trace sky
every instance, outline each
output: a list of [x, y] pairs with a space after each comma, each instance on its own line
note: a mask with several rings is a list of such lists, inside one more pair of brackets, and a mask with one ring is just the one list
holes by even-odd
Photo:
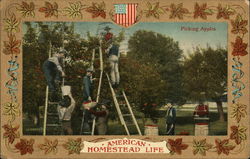
[[[95, 35], [103, 31], [106, 26], [109, 26], [114, 34], [117, 34], [124, 29], [125, 33], [125, 41], [122, 42], [120, 49], [126, 52], [128, 51], [128, 43], [129, 37], [133, 35], [133, 33], [140, 29], [152, 31], [163, 34], [170, 37], [174, 39], [174, 41], [178, 41], [180, 47], [183, 51], [185, 56], [186, 55], [193, 51], [193, 48], [198, 47], [206, 48], [208, 45], [214, 48], [220, 47], [227, 48], [227, 31], [228, 27], [226, 22], [208, 22], [210, 23], [202, 22], [145, 22], [141, 22], [134, 25], [128, 28], [125, 28], [110, 22], [75, 22], [75, 32], [80, 34], [84, 39], [88, 30], [92, 34], [90, 35]], [[210, 30], [205, 32], [203, 28], [210, 28]]]
[[[76, 23], [75, 28], [76, 32], [80, 33], [82, 37], [86, 37], [86, 31], [90, 31], [91, 34], [94, 35], [98, 33], [97, 30], [102, 31], [104, 27], [108, 25], [112, 30], [110, 31], [116, 34], [124, 29], [125, 33], [125, 41], [121, 45], [121, 50], [127, 50], [127, 42], [130, 36], [136, 31], [141, 29], [148, 30], [163, 34], [167, 36], [172, 37], [174, 40], [179, 42], [180, 47], [186, 55], [192, 52], [193, 48], [198, 47], [196, 46], [205, 48], [209, 45], [214, 48], [219, 46], [227, 49], [227, 27], [228, 27], [226, 22], [215, 23], [195, 22], [174, 22], [176, 23], [170, 22], [154, 22], [156, 23], [151, 22], [149, 23], [147, 22], [135, 24], [135, 25], [128, 28], [124, 28], [118, 25], [111, 23], [86, 22], [85, 22], [80, 23]], [[208, 31], [201, 30], [201, 28], [209, 28], [212, 30]]]

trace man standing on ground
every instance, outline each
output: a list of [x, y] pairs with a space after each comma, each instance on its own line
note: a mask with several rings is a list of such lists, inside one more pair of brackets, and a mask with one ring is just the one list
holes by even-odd
[[171, 103], [169, 103], [165, 106], [167, 107], [167, 111], [165, 116], [166, 120], [166, 134], [169, 135], [173, 135], [175, 134], [175, 130], [176, 116], [176, 110]]
[[75, 107], [75, 101], [72, 96], [71, 91], [68, 95], [64, 95], [63, 100], [59, 102], [59, 104], [57, 108], [57, 109], [59, 116], [59, 120], [61, 121], [62, 125], [62, 131], [64, 135], [73, 135], [73, 132], [71, 126], [71, 116], [73, 111]]
[[206, 106], [201, 100], [199, 103], [199, 105], [197, 105], [193, 114], [194, 116], [201, 117], [208, 117], [209, 113], [209, 109], [207, 104]]

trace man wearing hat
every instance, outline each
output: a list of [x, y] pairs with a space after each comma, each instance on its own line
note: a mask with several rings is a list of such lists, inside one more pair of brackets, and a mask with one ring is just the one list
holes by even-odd
[[111, 28], [108, 26], [107, 26], [103, 29], [107, 32], [104, 35], [104, 40], [106, 41], [107, 47], [106, 49], [110, 65], [110, 73], [112, 85], [115, 88], [119, 85], [120, 79], [119, 71], [118, 66], [120, 54], [119, 49], [119, 45], [114, 39], [114, 37], [112, 33], [110, 32]]
[[113, 34], [109, 31], [112, 29], [108, 26], [107, 25], [104, 29], [106, 32], [104, 36], [104, 38], [106, 42], [110, 41], [113, 37]]
[[83, 91], [83, 100], [86, 101], [90, 101], [92, 100], [93, 84], [93, 79], [92, 77], [93, 73], [93, 69], [89, 68], [86, 70], [86, 74], [83, 79], [84, 90]]
[[[83, 105], [89, 102], [92, 102], [93, 84], [93, 80], [92, 76], [93, 74], [93, 70], [92, 68], [88, 68], [86, 71], [86, 74], [83, 79], [83, 88], [84, 86], [83, 93]], [[89, 110], [84, 107], [83, 112], [82, 123], [81, 127], [83, 128], [83, 132], [86, 134], [90, 134], [91, 132], [90, 127], [90, 123], [89, 123], [91, 120], [92, 119]], [[81, 131], [80, 133], [82, 133], [82, 128]]]
[[165, 106], [167, 109], [166, 116], [165, 114], [166, 122], [166, 134], [169, 135], [173, 135], [175, 134], [174, 129], [175, 131], [176, 116], [176, 110], [171, 103], [169, 103], [166, 105]]
[[63, 62], [64, 56], [64, 54], [67, 52], [64, 50], [60, 50], [60, 51], [56, 53], [51, 57], [46, 60], [43, 64], [43, 69], [45, 76], [49, 89], [50, 92], [51, 90], [52, 96], [52, 100], [57, 100], [56, 93], [56, 86], [55, 82], [56, 80], [59, 81], [61, 80], [61, 76], [64, 77], [65, 75], [64, 71], [62, 70], [62, 66], [61, 66]]

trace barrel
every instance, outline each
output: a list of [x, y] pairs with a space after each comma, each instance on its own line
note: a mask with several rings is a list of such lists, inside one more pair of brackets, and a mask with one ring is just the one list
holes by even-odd
[[208, 136], [209, 131], [208, 126], [208, 124], [201, 124], [203, 125], [199, 124], [195, 124], [195, 136]]
[[158, 126], [156, 125], [145, 125], [144, 128], [144, 135], [151, 136], [158, 136], [159, 134]]
[[194, 118], [195, 124], [195, 136], [208, 136], [209, 132], [209, 118], [207, 117], [196, 117]]

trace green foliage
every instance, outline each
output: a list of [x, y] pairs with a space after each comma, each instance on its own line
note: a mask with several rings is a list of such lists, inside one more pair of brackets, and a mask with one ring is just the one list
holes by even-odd
[[[166, 83], [163, 87], [158, 89], [164, 89], [166, 94], [164, 94], [166, 101], [178, 104], [183, 104], [184, 101], [182, 91], [183, 93], [181, 82], [182, 84], [182, 74], [181, 63], [182, 51], [179, 47], [179, 44], [171, 38], [161, 34], [150, 31], [140, 30], [136, 32], [132, 36], [129, 41], [129, 51], [128, 56], [135, 59], [141, 63], [149, 65], [156, 69], [154, 71], [160, 73], [160, 78]], [[164, 99], [161, 100], [164, 102]], [[151, 79], [154, 80], [154, 78]]]
[[123, 30], [117, 35], [119, 36], [114, 37], [114, 41], [119, 44], [120, 43], [124, 40], [125, 40], [125, 31]]
[[120, 74], [122, 78], [122, 88], [124, 88], [125, 92], [128, 94], [130, 103], [134, 103], [136, 109], [142, 111], [147, 116], [145, 117], [150, 117], [154, 118], [158, 114], [153, 113], [157, 105], [161, 105], [165, 98], [165, 94], [166, 90], [164, 88], [166, 85], [166, 81], [162, 80], [161, 75], [155, 70], [158, 70], [154, 66], [144, 63], [142, 63], [134, 58], [128, 57], [129, 58], [124, 58], [120, 60]]
[[[186, 59], [183, 58], [182, 51], [179, 47], [179, 44], [171, 38], [161, 34], [150, 31], [140, 30], [132, 35], [129, 40], [129, 51], [126, 57], [121, 57], [119, 65], [121, 80], [120, 90], [124, 89], [133, 107], [139, 111], [144, 113], [145, 117], [155, 118], [157, 116], [156, 109], [167, 101], [177, 104], [183, 104], [186, 100], [197, 100], [202, 98], [211, 99], [219, 98], [226, 90], [227, 80], [227, 52], [223, 49], [198, 49]], [[59, 23], [39, 22], [35, 23], [25, 22], [27, 31], [24, 36], [23, 49], [23, 103], [24, 112], [33, 113], [38, 111], [38, 106], [44, 105], [46, 83], [42, 68], [43, 63], [49, 56], [49, 41], [52, 45], [52, 53], [63, 47], [67, 50], [66, 61], [64, 68], [66, 74], [65, 85], [72, 85], [72, 92], [77, 104], [76, 113], [80, 113], [78, 111], [82, 101], [83, 91], [83, 78], [87, 69], [91, 66], [93, 48], [98, 59], [99, 55], [99, 37], [91, 35], [88, 31], [86, 39], [80, 37], [80, 35], [74, 32], [74, 23]], [[112, 100], [111, 94], [107, 79], [104, 73], [100, 99], [108, 99]], [[104, 68], [105, 74], [109, 72], [109, 65], [105, 50], [109, 44], [102, 40], [102, 47], [104, 62]], [[119, 43], [124, 40], [124, 31], [121, 31], [118, 35], [114, 35], [113, 42]], [[99, 67], [100, 63], [97, 59], [94, 63], [95, 72], [94, 77], [99, 78]], [[116, 111], [114, 107], [111, 107], [111, 118], [115, 118]], [[94, 96], [96, 95], [98, 83], [98, 79], [94, 84], [95, 85]]]
[[[41, 99], [45, 98], [45, 84], [46, 83], [40, 82], [45, 80], [42, 70], [42, 61], [47, 58], [46, 57], [45, 53], [47, 52], [46, 49], [47, 47], [44, 45], [40, 45], [38, 42], [38, 36], [34, 27], [33, 28], [30, 22], [26, 22], [24, 23], [27, 27], [27, 32], [24, 36], [23, 47], [23, 57], [25, 57], [23, 61], [23, 107], [24, 111], [33, 114], [38, 113], [38, 106], [43, 104], [43, 100]], [[37, 80], [37, 79], [41, 79], [42, 80]]]
[[[52, 45], [51, 51], [52, 55], [61, 48], [63, 48], [67, 51], [64, 69], [66, 74], [65, 81], [65, 85], [72, 85], [72, 90], [73, 96], [77, 102], [76, 113], [77, 115], [79, 112], [79, 108], [81, 105], [83, 94], [83, 78], [86, 72], [86, 69], [90, 67], [93, 49], [95, 48], [96, 58], [100, 57], [99, 56], [99, 40], [98, 36], [94, 36], [87, 32], [87, 38], [85, 39], [80, 37], [80, 35], [74, 32], [74, 23], [61, 23], [39, 22], [35, 23], [25, 22], [27, 30], [23, 38], [24, 39], [23, 46], [23, 58], [24, 56], [23, 65], [24, 69], [23, 70], [23, 94], [24, 112], [28, 112], [29, 114], [33, 114], [38, 111], [38, 106], [44, 105], [45, 101], [45, 96], [46, 82], [42, 68], [43, 63], [49, 56], [49, 41]], [[104, 75], [104, 83], [102, 87], [102, 94], [101, 99], [111, 99], [109, 87]], [[99, 60], [95, 60], [94, 67], [96, 71], [94, 75], [97, 78], [99, 74]], [[124, 38], [124, 33], [120, 32], [116, 38], [116, 42], [121, 42]], [[94, 97], [97, 91], [98, 81], [95, 81], [94, 86], [95, 84]], [[105, 68], [107, 71], [108, 65], [107, 60], [104, 55]]]
[[184, 70], [185, 70], [183, 75], [184, 79], [184, 86], [187, 93], [187, 98], [194, 101], [205, 100], [218, 100], [227, 90], [227, 50], [219, 48], [217, 49], [212, 49], [210, 46], [206, 49], [198, 49], [185, 60], [184, 65]]

